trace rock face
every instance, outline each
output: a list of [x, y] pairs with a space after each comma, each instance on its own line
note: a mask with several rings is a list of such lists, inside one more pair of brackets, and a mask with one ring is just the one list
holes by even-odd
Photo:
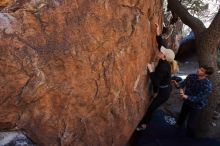
[[146, 1], [142, 0], [96, 0], [92, 1], [84, 0], [22, 0], [18, 1], [10, 0], [4, 0], [0, 2], [0, 124], [0, 129], [21, 130], [25, 132], [37, 145], [48, 146], [57, 146], [55, 145], [72, 146], [121, 146], [126, 144], [144, 113], [146, 107], [148, 102], [147, 83], [148, 76], [144, 75], [146, 64], [152, 60], [156, 50], [155, 32], [154, 23], [157, 22], [161, 23], [162, 9], [160, 0], [150, 0]]

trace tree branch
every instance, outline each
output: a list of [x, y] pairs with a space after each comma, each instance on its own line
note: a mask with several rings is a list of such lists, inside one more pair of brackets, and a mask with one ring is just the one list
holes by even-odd
[[178, 15], [184, 24], [188, 25], [193, 31], [195, 34], [196, 35], [200, 33], [205, 30], [205, 27], [202, 21], [197, 18], [192, 16], [187, 10], [187, 9], [183, 7], [181, 3], [177, 0], [168, 0], [168, 7], [170, 10]]
[[207, 31], [212, 32], [211, 34], [213, 37], [211, 38], [215, 39], [215, 41], [219, 42], [220, 40], [220, 26], [219, 28], [220, 24], [220, 7], [219, 10], [215, 17], [214, 18]]

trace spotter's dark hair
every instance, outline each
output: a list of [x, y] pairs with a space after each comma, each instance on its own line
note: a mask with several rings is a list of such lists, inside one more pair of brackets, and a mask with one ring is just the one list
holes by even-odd
[[209, 75], [213, 74], [214, 70], [214, 68], [206, 65], [202, 65], [201, 67], [200, 65], [200, 68], [204, 68], [207, 75]]

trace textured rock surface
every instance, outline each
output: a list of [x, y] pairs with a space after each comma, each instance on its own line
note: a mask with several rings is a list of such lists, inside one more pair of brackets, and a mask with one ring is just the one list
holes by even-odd
[[142, 0], [103, 0], [96, 0], [92, 1], [84, 0], [79, 1], [73, 0], [25, 0], [17, 1], [3, 0], [0, 4], [0, 108], [0, 129], [16, 129], [25, 131], [30, 138], [39, 145], [52, 146], [60, 145], [83, 146], [104, 146], [111, 145], [120, 146], [125, 145], [142, 116], [148, 101], [146, 86], [146, 77], [144, 71], [147, 63], [152, 60], [156, 49], [154, 22], [161, 22], [162, 13], [160, 0], [150, 0], [146, 1]]

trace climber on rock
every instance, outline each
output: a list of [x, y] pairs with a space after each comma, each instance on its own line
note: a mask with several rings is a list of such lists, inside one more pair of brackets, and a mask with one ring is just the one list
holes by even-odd
[[153, 92], [156, 93], [154, 98], [151, 103], [148, 109], [143, 118], [136, 129], [138, 131], [144, 130], [149, 125], [149, 121], [151, 120], [152, 115], [155, 110], [165, 102], [167, 101], [170, 95], [171, 91], [171, 75], [176, 73], [178, 69], [177, 63], [176, 63], [174, 59], [175, 57], [175, 53], [170, 49], [165, 48], [163, 41], [161, 37], [159, 27], [157, 23], [156, 26], [157, 35], [156, 37], [158, 45], [160, 49], [157, 54], [157, 59], [159, 59], [159, 61], [156, 67], [154, 63], [148, 64], [147, 66], [148, 70], [150, 73], [150, 78], [152, 82], [153, 86]]

